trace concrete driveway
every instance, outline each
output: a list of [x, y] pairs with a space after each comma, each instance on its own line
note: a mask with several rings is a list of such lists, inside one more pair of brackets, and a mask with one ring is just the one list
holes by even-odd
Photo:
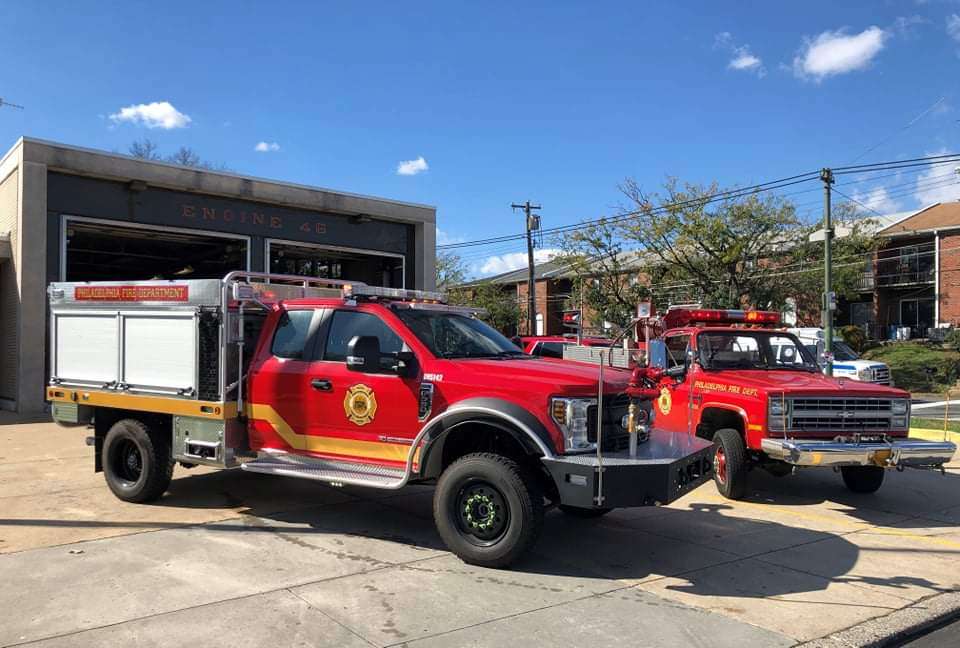
[[0, 646], [181, 645], [426, 646], [593, 645], [787, 646], [826, 637], [822, 644], [893, 632], [900, 617], [922, 618], [944, 611], [944, 599], [960, 588], [960, 463], [947, 473], [889, 473], [887, 485], [873, 497], [848, 494], [832, 471], [810, 471], [780, 479], [754, 472], [748, 500], [730, 503], [708, 484], [669, 507], [617, 511], [598, 521], [577, 520], [550, 511], [536, 552], [510, 572], [469, 567], [445, 551], [432, 525], [430, 487], [412, 487], [393, 495], [246, 473], [178, 469], [170, 492], [156, 505], [129, 505], [116, 500], [92, 469], [91, 449], [83, 446], [84, 429], [65, 430], [49, 424], [0, 425]]

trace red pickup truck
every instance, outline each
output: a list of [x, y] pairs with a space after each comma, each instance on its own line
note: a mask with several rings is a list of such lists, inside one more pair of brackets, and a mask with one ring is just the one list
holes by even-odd
[[746, 493], [748, 471], [759, 466], [776, 475], [787, 475], [798, 467], [827, 466], [838, 468], [847, 487], [856, 493], [872, 493], [881, 487], [887, 468], [938, 468], [951, 459], [956, 449], [954, 443], [909, 439], [910, 415], [910, 393], [890, 387], [823, 375], [810, 351], [792, 334], [778, 328], [778, 312], [674, 308], [656, 321], [660, 336], [649, 344], [650, 366], [661, 371], [660, 394], [653, 402], [651, 426], [658, 429], [714, 441], [714, 480], [722, 495], [738, 499]]
[[414, 482], [435, 482], [434, 513], [436, 527], [449, 548], [467, 562], [488, 566], [507, 566], [536, 542], [548, 501], [574, 516], [596, 516], [615, 508], [669, 503], [710, 479], [712, 443], [688, 434], [648, 433], [637, 401], [629, 396], [630, 371], [527, 356], [468, 309], [445, 305], [441, 295], [329, 280], [237, 272], [220, 280], [60, 283], [50, 285], [51, 373], [46, 394], [58, 423], [92, 425], [96, 470], [102, 470], [112, 491], [121, 499], [143, 503], [164, 495], [176, 464], [210, 466], [385, 489], [397, 489]]

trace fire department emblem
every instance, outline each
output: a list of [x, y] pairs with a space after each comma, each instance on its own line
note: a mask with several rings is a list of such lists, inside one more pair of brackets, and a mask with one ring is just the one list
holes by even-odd
[[371, 388], [363, 384], [358, 384], [353, 386], [348, 390], [344, 400], [344, 408], [346, 416], [351, 422], [359, 426], [365, 425], [371, 422], [374, 418], [377, 408], [377, 403], [375, 395]]
[[657, 400], [658, 408], [663, 415], [669, 414], [672, 406], [672, 398], [668, 388], [665, 387], [661, 389], [659, 398]]

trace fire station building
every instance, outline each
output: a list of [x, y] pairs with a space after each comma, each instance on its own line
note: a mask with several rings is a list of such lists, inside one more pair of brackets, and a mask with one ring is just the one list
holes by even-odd
[[37, 414], [45, 408], [47, 314], [46, 285], [53, 281], [79, 281], [218, 278], [235, 269], [353, 280], [379, 286], [433, 289], [435, 281], [435, 207], [431, 207], [141, 159], [22, 137], [0, 160], [0, 408]]

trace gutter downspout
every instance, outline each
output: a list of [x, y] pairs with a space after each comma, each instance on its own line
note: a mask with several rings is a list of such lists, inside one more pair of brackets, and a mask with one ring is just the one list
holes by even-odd
[[940, 314], [940, 234], [939, 230], [934, 230], [934, 254], [935, 252], [934, 264], [934, 328], [939, 328], [940, 324], [939, 316]]

